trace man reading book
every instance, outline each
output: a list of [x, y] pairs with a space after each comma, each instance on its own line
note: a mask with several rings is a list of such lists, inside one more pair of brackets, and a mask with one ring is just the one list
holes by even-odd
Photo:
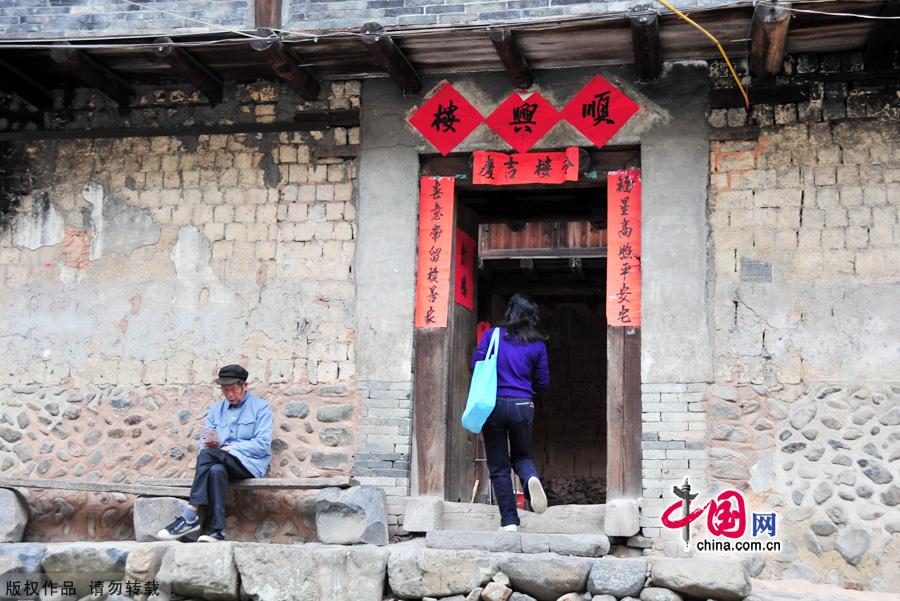
[[209, 517], [209, 529], [196, 540], [200, 542], [225, 541], [225, 503], [230, 482], [264, 475], [271, 459], [272, 411], [267, 402], [249, 392], [247, 383], [248, 371], [239, 365], [228, 365], [220, 369], [216, 383], [220, 385], [225, 398], [210, 407], [206, 420], [200, 428], [203, 447], [197, 460], [188, 505], [174, 521], [156, 534], [158, 540], [175, 540], [197, 532], [202, 528], [198, 513], [199, 505], [207, 506]]

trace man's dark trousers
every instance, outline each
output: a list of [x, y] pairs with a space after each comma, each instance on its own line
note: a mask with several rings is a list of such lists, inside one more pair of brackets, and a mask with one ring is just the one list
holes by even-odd
[[230, 481], [246, 479], [254, 477], [241, 463], [237, 458], [218, 448], [208, 447], [201, 450], [197, 462], [189, 499], [190, 503], [194, 505], [206, 505], [211, 518], [210, 530], [224, 530], [225, 524], [225, 506]]

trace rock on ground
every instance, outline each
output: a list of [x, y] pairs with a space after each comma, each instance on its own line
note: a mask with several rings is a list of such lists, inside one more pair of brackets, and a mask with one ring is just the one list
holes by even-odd
[[234, 545], [234, 558], [241, 580], [242, 592], [252, 597], [254, 601], [292, 601], [296, 599], [327, 599], [331, 601], [381, 601], [384, 588], [388, 552], [375, 546], [329, 547], [315, 544], [283, 546], [247, 543]]
[[408, 599], [416, 599], [428, 596], [440, 597], [468, 593], [477, 587], [483, 587], [499, 569], [497, 556], [482, 551], [456, 551], [419, 548], [414, 548], [392, 551], [388, 563], [388, 580], [391, 591], [397, 596]]
[[188, 504], [186, 500], [170, 497], [137, 497], [134, 502], [133, 508], [135, 539], [140, 542], [156, 541], [154, 534], [177, 518]]
[[[37, 599], [38, 595], [27, 596], [23, 594], [16, 595], [6, 594], [18, 581], [20, 587], [24, 585], [23, 581], [28, 580], [38, 583], [38, 587], [42, 587], [46, 578], [43, 572], [41, 564], [46, 549], [45, 545], [35, 543], [31, 544], [0, 545], [0, 599]], [[11, 589], [15, 593], [15, 588]]]
[[315, 522], [318, 537], [321, 542], [332, 544], [349, 544], [364, 543], [385, 546], [388, 542], [388, 524], [386, 496], [382, 488], [373, 486], [358, 486], [337, 493], [324, 491], [316, 504]]
[[0, 543], [15, 543], [21, 541], [28, 522], [29, 515], [27, 505], [19, 493], [10, 489], [0, 488]]
[[43, 570], [51, 581], [57, 583], [70, 580], [75, 588], [76, 593], [79, 598], [89, 594], [91, 581], [99, 580], [108, 581], [120, 581], [124, 577], [127, 558], [130, 551], [138, 543], [130, 542], [73, 542], [47, 545], [42, 561]]
[[647, 587], [642, 590], [639, 597], [640, 601], [683, 601], [683, 598], [678, 594], [668, 589], [655, 587]]
[[595, 595], [610, 595], [620, 598], [628, 596], [637, 596], [645, 584], [647, 573], [647, 561], [643, 559], [627, 559], [605, 558], [594, 562], [588, 581], [588, 590]]
[[720, 601], [740, 601], [751, 592], [750, 580], [743, 566], [739, 563], [722, 560], [689, 558], [685, 559], [656, 559], [651, 569], [651, 577], [654, 586], [670, 589], [683, 594], [706, 599], [711, 598]]
[[541, 554], [511, 556], [500, 563], [501, 569], [509, 578], [513, 588], [533, 596], [540, 601], [555, 601], [561, 596], [570, 592], [580, 592], [586, 590], [586, 585], [593, 561], [588, 559], [561, 556], [547, 553]]
[[161, 590], [189, 597], [207, 599], [211, 601], [238, 601], [238, 572], [234, 560], [233, 543], [224, 543], [179, 544], [170, 549], [165, 555], [160, 567], [157, 577]]

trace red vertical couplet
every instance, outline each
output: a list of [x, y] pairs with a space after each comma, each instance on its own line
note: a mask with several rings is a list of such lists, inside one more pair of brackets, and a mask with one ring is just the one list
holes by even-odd
[[641, 291], [641, 179], [639, 170], [620, 170], [608, 173], [608, 225], [607, 292], [606, 312], [608, 325], [640, 327], [641, 323], [640, 301]]
[[474, 312], [474, 282], [476, 247], [476, 241], [462, 230], [457, 229], [456, 236], [455, 295], [455, 302]]
[[453, 256], [454, 177], [422, 177], [420, 181], [419, 231], [418, 250], [418, 264], [416, 286], [416, 299], [415, 326], [419, 328], [446, 327], [449, 304], [451, 263]]

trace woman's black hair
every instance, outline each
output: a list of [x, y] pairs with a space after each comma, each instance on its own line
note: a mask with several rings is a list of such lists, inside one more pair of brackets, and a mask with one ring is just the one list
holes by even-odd
[[545, 341], [549, 338], [539, 331], [539, 309], [537, 304], [530, 298], [522, 294], [517, 293], [512, 296], [507, 306], [504, 320], [499, 326], [506, 328], [506, 337], [523, 342]]

